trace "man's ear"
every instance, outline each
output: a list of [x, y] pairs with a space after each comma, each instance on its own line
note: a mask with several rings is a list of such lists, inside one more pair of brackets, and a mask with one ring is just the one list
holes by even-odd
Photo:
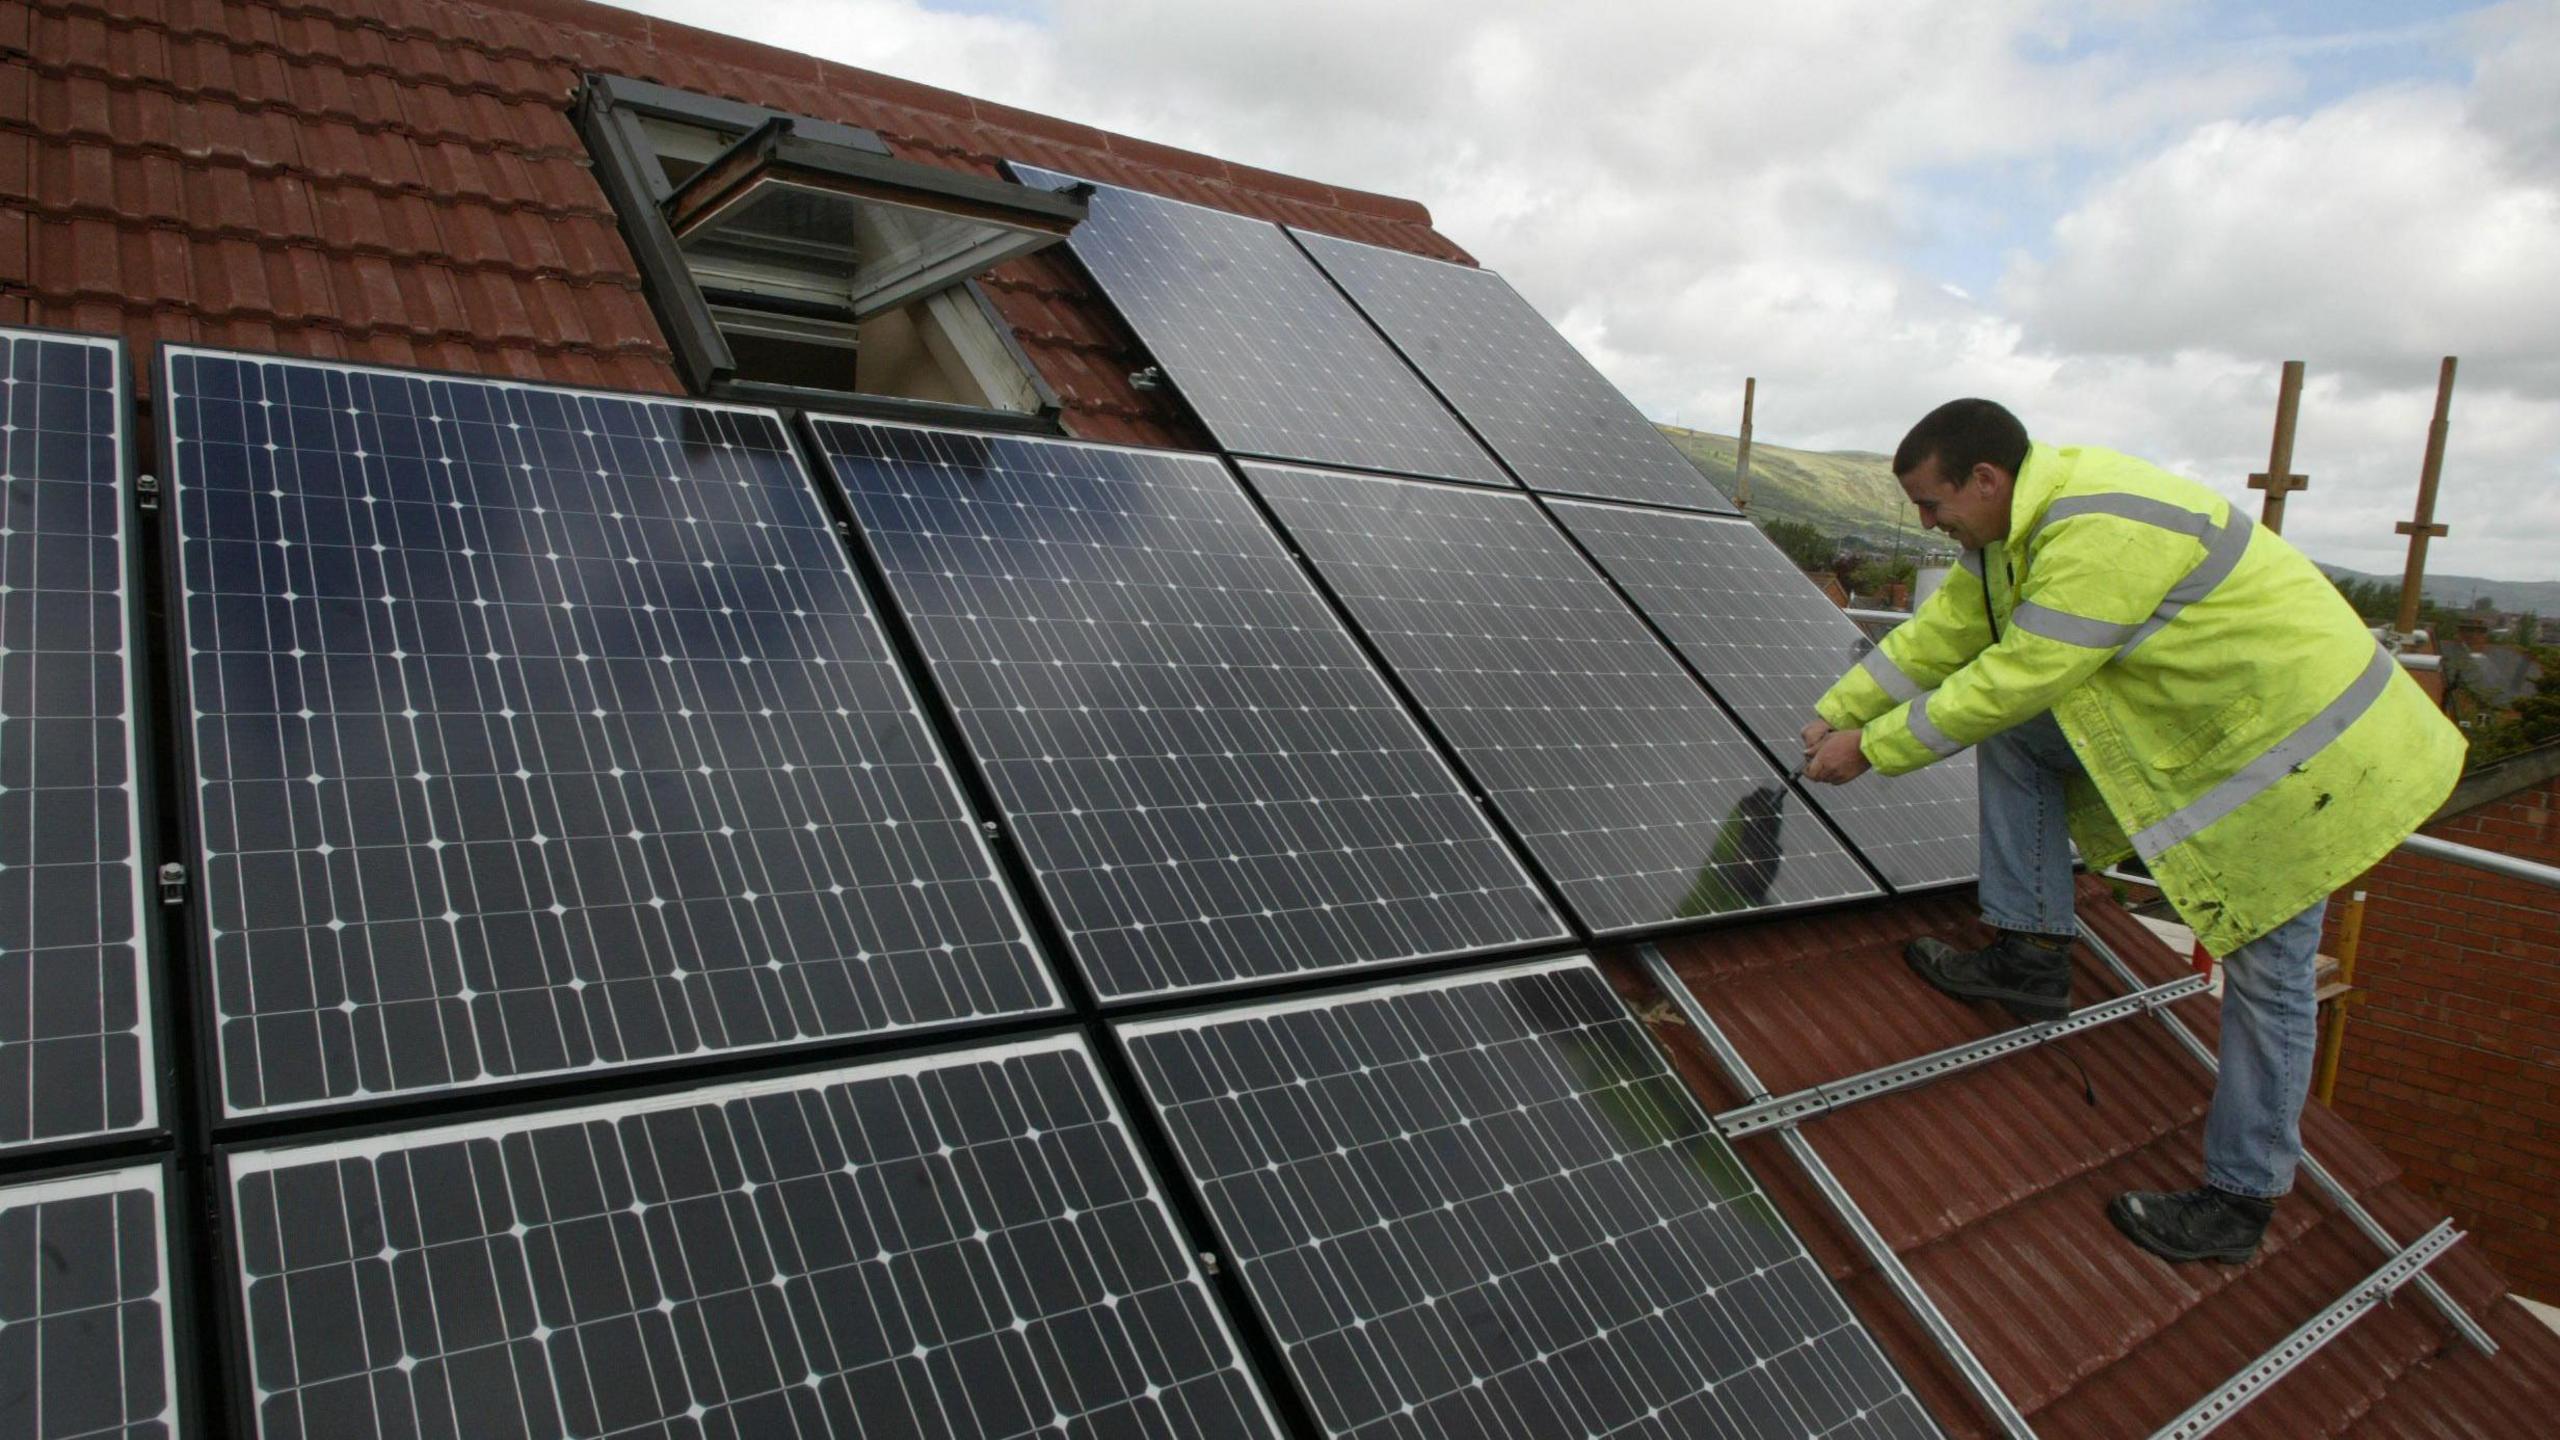
[[2009, 482], [2012, 478], [2008, 473], [1986, 461], [1977, 463], [1968, 474], [1969, 481], [1987, 488]]

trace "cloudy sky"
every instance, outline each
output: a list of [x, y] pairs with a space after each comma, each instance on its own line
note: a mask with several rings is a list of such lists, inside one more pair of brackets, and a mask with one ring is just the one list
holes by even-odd
[[1570, 6], [1521, 0], [1144, 0], [926, 4], [908, 0], [639, 0], [634, 8], [1236, 160], [1424, 201], [1442, 231], [1506, 275], [1654, 417], [1731, 431], [1745, 374], [1759, 376], [1759, 437], [1800, 447], [1887, 449], [1929, 404], [1963, 393], [2001, 398], [2042, 438], [2107, 445], [2150, 457], [2234, 493], [2266, 460], [2279, 361], [2309, 363], [2296, 464], [2314, 483], [2288, 513], [2287, 534], [2324, 559], [2395, 574], [2406, 550], [2390, 526], [2409, 515], [2440, 356], [2462, 357], [2434, 569], [2518, 579], [2560, 579], [2560, 23], [2560, 0], [2478, 5], [2342, 0], [2217, 5], [2176, 0], [1608, 1]]

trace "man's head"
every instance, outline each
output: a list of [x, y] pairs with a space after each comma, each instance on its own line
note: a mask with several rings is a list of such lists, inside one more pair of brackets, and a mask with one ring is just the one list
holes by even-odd
[[1964, 398], [1942, 405], [1925, 416], [1901, 441], [1891, 467], [1926, 525], [1944, 532], [1968, 549], [1979, 549], [2007, 538], [2015, 480], [2030, 447], [2027, 432], [2015, 416], [1994, 401]]

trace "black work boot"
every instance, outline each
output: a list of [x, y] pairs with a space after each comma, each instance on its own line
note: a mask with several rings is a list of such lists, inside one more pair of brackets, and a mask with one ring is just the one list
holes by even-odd
[[2069, 939], [2001, 930], [1991, 945], [1972, 951], [1959, 951], [1944, 941], [1929, 937], [1913, 939], [1905, 947], [1906, 960], [1920, 976], [1943, 993], [1963, 999], [1997, 1001], [2024, 1023], [2060, 1020], [2068, 1014], [2070, 994]]
[[2206, 1186], [2179, 1192], [2132, 1191], [2118, 1195], [2107, 1207], [2108, 1217], [2123, 1234], [2148, 1252], [2174, 1262], [2209, 1260], [2230, 1264], [2245, 1263], [2257, 1250], [2271, 1218], [2275, 1202]]

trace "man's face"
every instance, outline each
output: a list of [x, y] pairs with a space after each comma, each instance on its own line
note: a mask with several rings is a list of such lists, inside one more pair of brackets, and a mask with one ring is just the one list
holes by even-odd
[[1940, 473], [1937, 460], [1932, 457], [1899, 479], [1903, 489], [1915, 506], [1923, 524], [1946, 534], [1968, 549], [1980, 549], [2004, 539], [2009, 531], [2012, 478], [1990, 464], [1977, 465], [1962, 484], [1952, 483]]

